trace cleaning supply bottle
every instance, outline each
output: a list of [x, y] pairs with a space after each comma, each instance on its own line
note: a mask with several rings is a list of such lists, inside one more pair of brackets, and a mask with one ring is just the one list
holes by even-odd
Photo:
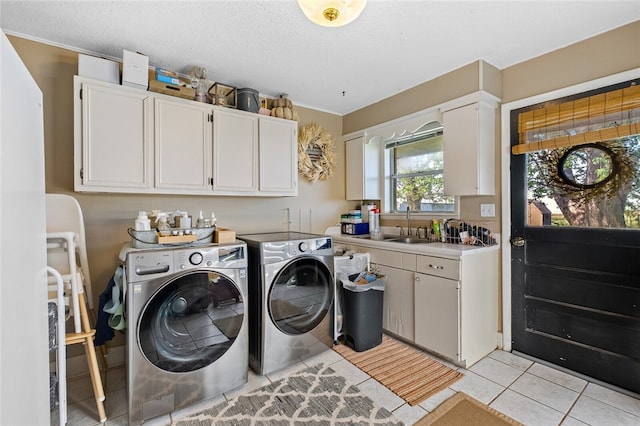
[[189, 217], [187, 212], [183, 212], [181, 216], [180, 225], [181, 228], [186, 229], [191, 228], [191, 218]]
[[372, 217], [370, 217], [370, 221], [369, 225], [370, 229], [370, 238], [374, 240], [379, 240], [383, 238], [383, 235], [380, 226], [380, 214], [379, 209], [375, 208], [372, 211]]
[[197, 228], [201, 228], [205, 227], [205, 222], [202, 211], [200, 211], [199, 214], [199, 216], [197, 220], [196, 225]]
[[211, 227], [214, 228], [216, 227], [216, 224], [217, 220], [214, 212], [212, 210], [211, 215]]
[[150, 226], [150, 220], [147, 216], [147, 212], [145, 211], [139, 211], [138, 215], [135, 221], [135, 226], [134, 226], [136, 231], [147, 231], [151, 229]]

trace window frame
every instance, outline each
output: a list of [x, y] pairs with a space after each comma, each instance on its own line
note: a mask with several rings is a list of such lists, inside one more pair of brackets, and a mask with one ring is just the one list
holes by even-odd
[[[393, 170], [392, 149], [386, 149], [385, 144], [381, 144], [381, 148], [383, 152], [384, 176], [384, 187], [383, 191], [384, 199], [383, 205], [384, 209], [383, 217], [391, 219], [398, 218], [406, 218], [406, 211], [395, 211], [395, 193], [393, 176], [395, 175]], [[453, 211], [447, 212], [443, 211], [437, 212], [411, 210], [412, 217], [418, 218], [422, 217], [426, 219], [441, 218], [444, 216], [457, 219], [459, 218], [460, 200], [459, 196], [453, 196]], [[442, 173], [444, 174], [444, 166], [443, 165]]]

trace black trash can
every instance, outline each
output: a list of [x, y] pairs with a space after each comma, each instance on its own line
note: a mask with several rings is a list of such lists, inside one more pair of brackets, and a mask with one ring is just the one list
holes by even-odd
[[359, 284], [346, 280], [342, 280], [343, 302], [344, 302], [343, 323], [344, 342], [356, 351], [361, 352], [377, 346], [382, 342], [383, 307], [385, 276], [377, 276], [375, 281], [364, 284]]

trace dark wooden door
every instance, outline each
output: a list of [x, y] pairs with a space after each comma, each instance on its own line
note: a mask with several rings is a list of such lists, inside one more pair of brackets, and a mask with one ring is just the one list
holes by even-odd
[[[593, 228], [564, 226], [531, 226], [527, 224], [528, 212], [527, 162], [530, 154], [511, 155], [512, 345], [514, 350], [640, 394], [640, 229]], [[513, 110], [511, 122], [512, 144], [517, 143], [517, 127], [514, 116], [518, 112]]]

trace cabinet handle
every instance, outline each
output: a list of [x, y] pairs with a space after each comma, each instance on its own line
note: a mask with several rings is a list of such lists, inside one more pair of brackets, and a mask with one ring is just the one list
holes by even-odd
[[433, 269], [440, 270], [444, 269], [444, 267], [440, 265], [437, 265], [429, 264], [429, 267]]

